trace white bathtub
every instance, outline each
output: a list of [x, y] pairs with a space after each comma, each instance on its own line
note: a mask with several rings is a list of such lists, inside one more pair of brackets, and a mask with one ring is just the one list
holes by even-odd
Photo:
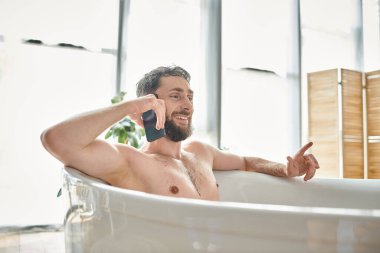
[[218, 202], [167, 197], [155, 195], [112, 187], [70, 168], [64, 168], [64, 195], [68, 204], [65, 220], [65, 238], [66, 252], [78, 253], [87, 252], [109, 253], [114, 252], [246, 252], [319, 252], [380, 252], [380, 180], [352, 180], [314, 179], [309, 182], [303, 182], [301, 178], [293, 179], [278, 178], [258, 173], [234, 171], [216, 173], [222, 201]]

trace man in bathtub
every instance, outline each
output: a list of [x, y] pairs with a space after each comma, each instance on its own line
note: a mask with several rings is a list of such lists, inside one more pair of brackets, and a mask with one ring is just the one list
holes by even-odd
[[[146, 74], [137, 84], [137, 99], [126, 101], [115, 105], [81, 114], [52, 126], [42, 133], [41, 138], [44, 147], [54, 156], [66, 165], [77, 169], [87, 174], [100, 179], [114, 186], [150, 193], [171, 196], [212, 200], [219, 200], [218, 187], [212, 170], [237, 170], [259, 172], [281, 177], [304, 176], [305, 181], [312, 178], [319, 167], [318, 162], [312, 154], [304, 154], [313, 144], [309, 143], [304, 146], [293, 156], [287, 156], [287, 164], [281, 164], [254, 157], [244, 157], [222, 151], [200, 141], [190, 141], [185, 144], [182, 142], [192, 134], [193, 94], [190, 85], [190, 76], [188, 72], [177, 66], [171, 67], [159, 67]], [[152, 109], [157, 115], [156, 129], [165, 129], [167, 135], [152, 142], [147, 142], [142, 149], [136, 149], [128, 145], [118, 144], [111, 144], [97, 137], [112, 125], [128, 115], [142, 126], [141, 114]]]

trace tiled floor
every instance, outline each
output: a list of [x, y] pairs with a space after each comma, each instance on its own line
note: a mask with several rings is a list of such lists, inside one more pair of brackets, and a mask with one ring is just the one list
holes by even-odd
[[62, 229], [29, 229], [12, 229], [0, 229], [0, 253], [65, 253], [64, 244], [64, 234]]

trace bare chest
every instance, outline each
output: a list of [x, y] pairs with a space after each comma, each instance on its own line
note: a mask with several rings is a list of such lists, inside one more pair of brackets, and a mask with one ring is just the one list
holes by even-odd
[[138, 177], [144, 187], [144, 191], [155, 194], [170, 196], [214, 200], [219, 200], [218, 188], [212, 169], [212, 165], [206, 161], [194, 156], [187, 156], [180, 160], [178, 160], [161, 156], [153, 156], [145, 162], [145, 168], [140, 168]]

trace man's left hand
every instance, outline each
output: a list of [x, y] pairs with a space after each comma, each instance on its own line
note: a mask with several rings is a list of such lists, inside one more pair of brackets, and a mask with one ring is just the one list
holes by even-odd
[[317, 160], [314, 156], [313, 154], [306, 154], [305, 156], [305, 152], [314, 144], [310, 142], [304, 146], [292, 157], [288, 156], [287, 159], [288, 161], [285, 173], [288, 177], [292, 177], [305, 175], [304, 180], [306, 181], [312, 179], [316, 172], [316, 169], [319, 169], [319, 165]]

